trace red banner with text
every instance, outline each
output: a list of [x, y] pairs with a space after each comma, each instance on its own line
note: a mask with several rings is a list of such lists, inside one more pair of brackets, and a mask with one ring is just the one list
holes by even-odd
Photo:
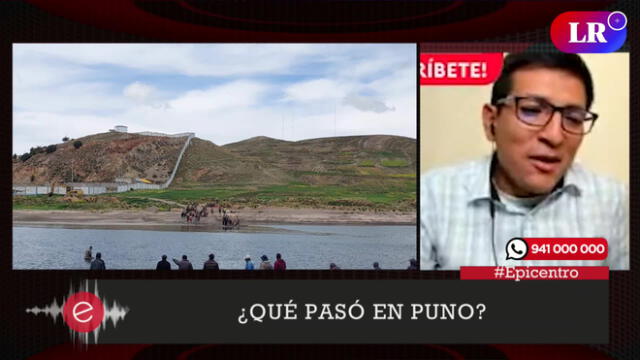
[[484, 85], [489, 84], [495, 81], [499, 75], [502, 69], [503, 53], [471, 53], [467, 54], [461, 53], [454, 54], [434, 53], [422, 53], [420, 56], [420, 85]]

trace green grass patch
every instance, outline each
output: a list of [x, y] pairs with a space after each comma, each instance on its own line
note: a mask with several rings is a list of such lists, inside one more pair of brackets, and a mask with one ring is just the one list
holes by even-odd
[[165, 203], [150, 199], [146, 198], [130, 197], [124, 197], [119, 200], [124, 204], [126, 204], [125, 208], [138, 208], [142, 209], [147, 208], [154, 207], [161, 211], [168, 211], [172, 208], [179, 208], [179, 206]]
[[113, 194], [113, 196], [125, 198], [128, 197], [147, 197], [173, 201], [178, 202], [185, 202], [203, 200], [208, 200], [229, 198], [240, 193], [244, 192], [244, 190], [240, 188], [216, 187], [210, 187], [206, 188], [202, 187], [195, 187], [193, 188], [184, 188], [157, 190], [150, 190], [130, 191], [125, 193]]
[[343, 185], [313, 185], [300, 182], [279, 185], [247, 186], [249, 185], [214, 187], [198, 186], [159, 190], [130, 191], [124, 193], [99, 195], [96, 202], [66, 202], [59, 196], [49, 197], [45, 195], [39, 196], [18, 196], [13, 199], [13, 209], [58, 210], [74, 209], [83, 210], [140, 209], [154, 207], [160, 210], [169, 210], [176, 206], [151, 199], [162, 199], [184, 204], [192, 202], [205, 203], [215, 199], [228, 202], [234, 206], [271, 206], [294, 207], [335, 208], [382, 209], [415, 210], [416, 198], [416, 181], [415, 177], [364, 177], [353, 184]]
[[402, 155], [398, 153], [394, 152], [391, 152], [381, 151], [375, 153], [377, 156], [387, 158], [392, 158], [401, 157]]
[[391, 168], [402, 167], [406, 167], [410, 164], [405, 160], [401, 159], [386, 159], [381, 161], [382, 166]]
[[358, 166], [363, 167], [371, 167], [375, 166], [375, 162], [372, 160], [364, 160], [360, 162]]
[[409, 178], [414, 179], [416, 178], [416, 174], [414, 173], [405, 173], [401, 174], [393, 174], [389, 175], [390, 177], [397, 178]]
[[[167, 211], [176, 206], [141, 197], [128, 197], [124, 196], [116, 197], [109, 195], [94, 196], [96, 201], [82, 201], [72, 202], [64, 200], [63, 196], [57, 195], [50, 197], [47, 195], [25, 196], [17, 196], [13, 198], [13, 210], [105, 210], [128, 209], [144, 209], [154, 207], [162, 211]], [[88, 196], [83, 199], [88, 199]]]

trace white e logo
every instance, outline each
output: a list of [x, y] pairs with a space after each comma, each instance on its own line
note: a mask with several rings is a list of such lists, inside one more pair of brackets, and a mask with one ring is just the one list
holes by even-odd
[[[82, 319], [78, 317], [83, 314], [84, 314], [93, 310], [93, 306], [90, 303], [83, 301], [76, 303], [72, 310], [72, 314], [75, 320], [81, 323], [85, 323], [90, 321], [93, 317], [93, 315], [89, 315], [89, 317], [85, 319]], [[78, 307], [79, 307], [82, 306], [84, 307], [82, 308], [78, 311]]]

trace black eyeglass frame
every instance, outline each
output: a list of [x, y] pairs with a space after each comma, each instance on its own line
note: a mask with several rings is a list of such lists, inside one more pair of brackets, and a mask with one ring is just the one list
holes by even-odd
[[[516, 118], [523, 123], [532, 127], [543, 128], [549, 124], [555, 112], [559, 112], [562, 117], [561, 124], [562, 129], [566, 132], [573, 135], [585, 135], [591, 132], [599, 115], [593, 112], [573, 106], [563, 106], [565, 107], [556, 106], [552, 104], [544, 98], [532, 96], [522, 96], [510, 95], [496, 101], [494, 105], [497, 106], [506, 106], [508, 101], [514, 100]], [[543, 124], [535, 124], [525, 121], [520, 118], [518, 109], [519, 107], [519, 102], [524, 99], [532, 99], [539, 102], [544, 105], [548, 106], [552, 110], [547, 121]], [[576, 108], [585, 112], [587, 116], [591, 115], [592, 118], [586, 118], [582, 123], [590, 123], [590, 125], [586, 131], [578, 132], [567, 130], [564, 119], [566, 118], [564, 112], [568, 110], [575, 110]]]

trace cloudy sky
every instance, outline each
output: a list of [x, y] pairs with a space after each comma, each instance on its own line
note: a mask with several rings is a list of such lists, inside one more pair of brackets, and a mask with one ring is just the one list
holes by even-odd
[[412, 44], [65, 44], [13, 44], [13, 151], [18, 154], [28, 151], [30, 147], [61, 142], [64, 136], [75, 138], [107, 131], [117, 125], [127, 125], [130, 132], [153, 131], [166, 133], [195, 132], [196, 136], [222, 145], [256, 136], [265, 136], [288, 140], [297, 140], [321, 137], [374, 134], [387, 134], [416, 137], [416, 49]]

